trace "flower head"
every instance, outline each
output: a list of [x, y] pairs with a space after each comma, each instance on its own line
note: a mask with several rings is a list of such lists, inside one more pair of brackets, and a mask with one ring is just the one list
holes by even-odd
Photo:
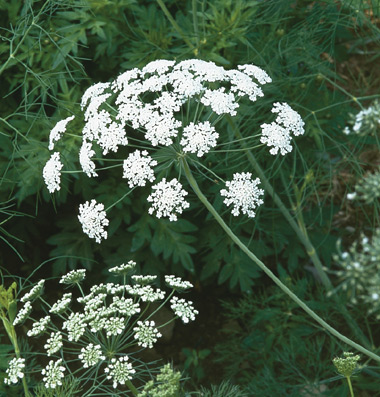
[[67, 126], [68, 123], [76, 117], [73, 115], [56, 123], [55, 127], [51, 130], [49, 137], [49, 150], [53, 150], [54, 148], [55, 142], [59, 141], [66, 130]]
[[84, 368], [87, 368], [96, 365], [99, 361], [104, 360], [105, 360], [106, 357], [102, 354], [101, 347], [100, 345], [95, 345], [94, 347], [93, 343], [90, 343], [89, 345], [84, 348], [81, 349], [81, 353], [79, 356], [79, 358], [82, 362]]
[[338, 357], [333, 359], [333, 363], [334, 365], [337, 369], [340, 374], [346, 377], [350, 377], [353, 373], [357, 367], [357, 363], [360, 359], [360, 355], [355, 355], [351, 352], [344, 352], [343, 355], [345, 357]]
[[62, 298], [55, 303], [53, 305], [49, 311], [50, 313], [59, 314], [65, 312], [68, 307], [71, 301], [72, 295], [71, 293], [65, 293]]
[[13, 324], [14, 326], [20, 324], [22, 324], [27, 318], [31, 312], [32, 310], [32, 306], [30, 301], [27, 301], [22, 309], [18, 312], [16, 317], [13, 322]]
[[109, 222], [106, 217], [106, 213], [104, 210], [104, 205], [100, 203], [99, 204], [93, 199], [90, 204], [87, 200], [86, 203], [80, 205], [79, 210], [79, 214], [78, 218], [82, 225], [83, 231], [86, 234], [91, 238], [94, 238], [97, 243], [100, 243], [102, 238], [107, 239], [107, 231], [103, 230], [105, 226], [108, 226]]
[[46, 345], [45, 343], [44, 347], [47, 351], [47, 355], [50, 356], [60, 350], [63, 345], [62, 340], [62, 336], [61, 332], [57, 331], [59, 332], [52, 332], [49, 339], [48, 339]]
[[41, 279], [33, 288], [20, 299], [22, 303], [23, 302], [32, 301], [41, 295], [44, 286], [45, 280], [43, 279]]
[[115, 266], [115, 267], [109, 269], [109, 272], [119, 275], [126, 275], [130, 273], [136, 266], [136, 262], [135, 262], [132, 260], [130, 260], [127, 264], [123, 264], [119, 266]]
[[112, 380], [113, 382], [113, 387], [116, 388], [119, 384], [124, 385], [127, 380], [131, 380], [133, 374], [137, 371], [132, 368], [132, 364], [127, 362], [128, 360], [128, 356], [122, 356], [117, 359], [113, 357], [108, 365], [104, 370], [107, 375], [107, 379]]
[[134, 338], [138, 341], [138, 345], [144, 347], [153, 348], [153, 343], [157, 342], [157, 339], [163, 335], [155, 327], [155, 321], [148, 321], [143, 322], [138, 320], [137, 325], [133, 330], [135, 333]]
[[220, 194], [225, 197], [224, 203], [228, 206], [233, 205], [232, 215], [237, 216], [242, 212], [252, 218], [255, 216], [254, 209], [263, 203], [263, 200], [259, 197], [264, 194], [263, 190], [258, 188], [257, 186], [260, 182], [259, 177], [252, 181], [251, 177], [251, 173], [234, 173], [232, 181], [227, 181], [226, 184], [228, 190], [224, 189], [220, 190]]
[[176, 213], [182, 214], [183, 210], [189, 207], [189, 203], [184, 200], [184, 198], [188, 193], [182, 189], [181, 183], [175, 178], [168, 183], [164, 177], [160, 182], [151, 188], [155, 191], [150, 195], [148, 196], [147, 201], [152, 203], [152, 205], [149, 209], [149, 214], [152, 214], [156, 211], [157, 218], [168, 217], [170, 221], [176, 221], [177, 217]]
[[176, 277], [173, 275], [165, 275], [165, 281], [167, 285], [176, 290], [185, 290], [193, 287], [193, 285], [188, 281], [183, 281], [180, 277]]
[[61, 284], [65, 284], [72, 285], [77, 284], [84, 280], [86, 271], [85, 269], [79, 269], [77, 270], [73, 270], [66, 274], [67, 275], [62, 276], [59, 282]]
[[296, 136], [304, 134], [304, 123], [299, 114], [295, 111], [286, 103], [275, 103], [272, 109], [272, 113], [276, 113], [278, 114], [275, 121], [269, 124], [261, 124], [262, 132], [261, 142], [270, 147], [273, 146], [270, 150], [271, 155], [276, 155], [280, 149], [282, 156], [292, 151], [292, 146], [290, 145], [292, 133]]
[[45, 316], [38, 321], [33, 324], [32, 329], [27, 332], [28, 337], [33, 336], [37, 336], [44, 332], [47, 328], [47, 326], [51, 319], [50, 320], [50, 316]]
[[129, 187], [132, 188], [135, 186], [145, 186], [147, 180], [153, 182], [155, 178], [152, 167], [157, 165], [157, 161], [154, 160], [149, 156], [147, 151], [136, 150], [134, 153], [130, 154], [126, 160], [124, 160], [123, 169], [124, 169], [123, 178], [127, 178]]
[[55, 389], [58, 385], [62, 385], [62, 380], [64, 377], [64, 371], [67, 369], [61, 365], [62, 361], [62, 359], [58, 359], [55, 363], [52, 359], [49, 363], [46, 367], [46, 368], [41, 371], [41, 374], [44, 375], [43, 382], [45, 383], [45, 387], [49, 389]]
[[173, 297], [170, 301], [172, 310], [173, 310], [176, 315], [181, 318], [184, 323], [188, 323], [189, 321], [193, 321], [195, 320], [195, 316], [200, 313], [192, 306], [192, 301], [187, 301], [184, 299], [180, 299], [176, 297]]
[[60, 152], [55, 152], [47, 162], [43, 170], [43, 177], [46, 185], [50, 193], [53, 193], [60, 190], [60, 180], [61, 172], [60, 172], [63, 167], [63, 165], [60, 160]]
[[9, 385], [18, 383], [18, 380], [24, 378], [25, 359], [21, 358], [13, 358], [9, 363], [6, 372], [7, 376], [4, 380], [4, 383]]
[[211, 148], [216, 146], [219, 135], [215, 130], [215, 128], [207, 121], [196, 124], [192, 122], [187, 126], [184, 129], [183, 135], [180, 143], [183, 148], [184, 152], [197, 153], [197, 157], [201, 157], [211, 149]]

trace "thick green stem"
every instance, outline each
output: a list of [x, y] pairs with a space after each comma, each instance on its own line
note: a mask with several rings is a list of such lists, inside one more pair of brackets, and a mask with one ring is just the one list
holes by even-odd
[[126, 382], [126, 386], [130, 389], [133, 395], [136, 396], [139, 394], [137, 389], [136, 388], [132, 383], [131, 381], [127, 380]]
[[252, 253], [232, 231], [207, 199], [203, 194], [194, 178], [186, 160], [183, 156], [180, 161], [184, 172], [190, 185], [200, 200], [210, 212], [226, 233], [239, 248], [254, 262], [274, 281], [274, 283], [305, 311], [309, 315], [324, 328], [337, 338], [359, 351], [377, 361], [380, 362], [380, 356], [379, 356], [360, 345], [354, 342], [340, 333], [323, 320], [288, 288], [281, 281], [269, 268]]

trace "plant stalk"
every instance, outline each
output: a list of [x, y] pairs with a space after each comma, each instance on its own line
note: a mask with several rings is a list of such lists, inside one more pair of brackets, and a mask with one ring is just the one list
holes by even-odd
[[[302, 216], [297, 216], [297, 208], [295, 211], [298, 223], [294, 219], [287, 208], [284, 204], [279, 196], [275, 193], [273, 188], [254, 156], [248, 148], [244, 141], [241, 140], [241, 146], [245, 149], [248, 160], [255, 170], [260, 179], [265, 191], [269, 193], [275, 203], [294, 231], [305, 248], [308, 255], [314, 266], [321, 281], [327, 290], [328, 291], [333, 291], [333, 286], [326, 272], [324, 271], [323, 266], [315, 249], [308, 236], [306, 227], [305, 227]], [[345, 306], [338, 301], [334, 295], [331, 296], [339, 306], [340, 310], [348, 325], [367, 348], [372, 345], [350, 314]], [[233, 128], [236, 136], [242, 140], [242, 136], [229, 117], [229, 123]]]
[[254, 262], [269, 276], [276, 285], [295, 302], [320, 325], [340, 340], [373, 359], [380, 362], [380, 356], [379, 356], [341, 334], [321, 318], [300, 299], [287, 287], [280, 280], [270, 269], [251, 252], [248, 248], [232, 231], [204, 195], [200, 189], [195, 179], [185, 158], [183, 156], [180, 160], [184, 172], [190, 185], [197, 196], [214, 217], [226, 233], [237, 246]]

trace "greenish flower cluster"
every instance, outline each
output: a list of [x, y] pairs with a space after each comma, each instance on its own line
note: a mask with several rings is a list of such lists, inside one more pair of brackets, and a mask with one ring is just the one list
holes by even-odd
[[175, 397], [180, 396], [180, 383], [181, 373], [175, 371], [171, 368], [170, 364], [167, 364], [160, 369], [160, 373], [156, 377], [156, 383], [152, 380], [147, 383], [144, 387], [143, 391], [137, 396], [141, 397]]
[[338, 357], [333, 359], [333, 363], [334, 365], [337, 369], [340, 374], [346, 377], [351, 377], [357, 367], [357, 363], [360, 359], [360, 355], [355, 355], [351, 352], [344, 352], [343, 355], [345, 357]]
[[351, 200], [359, 200], [367, 204], [371, 204], [380, 198], [380, 168], [375, 172], [369, 174], [359, 181], [355, 186], [355, 192], [347, 194], [347, 198]]
[[[380, 311], [380, 228], [375, 230], [371, 239], [362, 234], [360, 239], [356, 240], [347, 251], [342, 251], [341, 246], [341, 239], [337, 243], [337, 254], [333, 255], [334, 260], [339, 269], [331, 272], [337, 276], [339, 280], [337, 286], [330, 294], [340, 290], [346, 291], [349, 299], [352, 304], [366, 303], [368, 308], [368, 314]], [[380, 313], [375, 317], [380, 319]]]
[[355, 134], [363, 136], [376, 136], [379, 130], [380, 126], [380, 104], [378, 100], [375, 100], [372, 105], [367, 108], [362, 110], [358, 113], [356, 115], [350, 114], [350, 118], [349, 123], [350, 127], [346, 126], [343, 132], [348, 135], [352, 135]]

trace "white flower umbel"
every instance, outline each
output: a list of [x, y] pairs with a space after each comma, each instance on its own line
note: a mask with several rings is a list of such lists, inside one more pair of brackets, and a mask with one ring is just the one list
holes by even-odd
[[262, 131], [261, 142], [271, 147], [270, 152], [272, 155], [276, 155], [279, 150], [281, 154], [284, 155], [292, 151], [291, 140], [291, 134], [296, 136], [304, 134], [304, 123], [299, 114], [295, 111], [286, 103], [274, 103], [274, 107], [272, 109], [272, 113], [276, 113], [278, 114], [275, 121], [269, 124], [265, 123], [261, 125]]
[[110, 364], [106, 367], [104, 371], [107, 375], [107, 379], [112, 380], [113, 382], [113, 388], [117, 388], [118, 384], [123, 385], [128, 381], [132, 379], [132, 375], [136, 372], [132, 367], [132, 364], [127, 362], [128, 360], [128, 356], [122, 356], [117, 359], [112, 357]]
[[144, 275], [146, 276], [138, 275], [133, 275], [132, 274], [131, 279], [138, 284], [143, 285], [149, 284], [153, 282], [153, 281], [157, 279], [157, 276], [155, 275]]
[[152, 214], [156, 211], [157, 218], [168, 217], [170, 221], [176, 221], [177, 217], [176, 213], [181, 214], [183, 210], [190, 206], [188, 202], [183, 199], [188, 193], [182, 189], [181, 183], [175, 178], [168, 183], [164, 177], [160, 182], [151, 188], [155, 191], [150, 195], [148, 196], [147, 201], [152, 203], [152, 205], [149, 209], [149, 214]]
[[62, 380], [64, 377], [64, 371], [67, 369], [61, 365], [62, 361], [62, 359], [58, 359], [55, 363], [52, 359], [46, 367], [46, 368], [41, 371], [41, 374], [44, 375], [43, 381], [45, 385], [46, 388], [50, 389], [54, 389], [58, 386], [62, 386]]
[[198, 157], [202, 157], [206, 153], [208, 153], [211, 148], [216, 146], [219, 135], [215, 130], [215, 128], [207, 121], [196, 124], [192, 122], [184, 128], [183, 134], [180, 143], [184, 151], [185, 152], [196, 153]]
[[267, 83], [271, 83], [273, 81], [270, 77], [265, 71], [258, 67], [254, 65], [250, 64], [245, 64], [247, 65], [238, 65], [238, 69], [250, 76], [253, 76], [259, 83], [263, 85]]
[[136, 262], [132, 260], [130, 260], [127, 264], [123, 264], [119, 266], [115, 266], [115, 267], [109, 269], [109, 272], [113, 273], [117, 275], [126, 275], [130, 273], [136, 266]]
[[112, 313], [117, 313], [131, 317], [133, 315], [141, 312], [141, 309], [138, 303], [134, 303], [133, 299], [115, 296], [113, 298], [113, 302], [111, 303], [109, 307], [109, 311]]
[[106, 217], [106, 213], [104, 210], [104, 205], [100, 203], [99, 204], [93, 199], [90, 204], [88, 201], [84, 204], [81, 204], [79, 208], [79, 214], [78, 218], [82, 225], [83, 231], [86, 234], [91, 238], [94, 238], [97, 243], [101, 242], [102, 238], [107, 239], [107, 231], [103, 230], [105, 226], [108, 226], [109, 222]]
[[67, 321], [63, 322], [62, 329], [67, 329], [68, 333], [68, 340], [77, 342], [82, 336], [85, 332], [86, 330], [87, 324], [84, 320], [84, 315], [85, 314], [76, 312], [77, 313], [71, 313]]
[[72, 294], [73, 293], [65, 293], [62, 298], [55, 303], [53, 305], [49, 311], [51, 313], [58, 314], [63, 313], [67, 309], [71, 302]]
[[84, 269], [80, 269], [76, 270], [73, 270], [66, 274], [67, 275], [62, 276], [59, 282], [61, 284], [65, 284], [72, 285], [77, 284], [81, 282], [85, 279], [86, 270]]
[[123, 331], [125, 327], [125, 319], [124, 317], [118, 318], [120, 317], [112, 317], [108, 318], [103, 328], [107, 331], [106, 332], [107, 337], [118, 335], [120, 335]]
[[13, 358], [9, 363], [6, 372], [7, 377], [4, 379], [4, 383], [9, 385], [18, 383], [19, 379], [21, 379], [24, 377], [25, 359], [21, 358]]
[[165, 296], [165, 291], [163, 291], [159, 289], [154, 290], [150, 285], [140, 286], [142, 285], [136, 285], [132, 287], [126, 284], [125, 288], [128, 293], [133, 296], [140, 296], [142, 301], [145, 302], [154, 302], [163, 299]]
[[37, 336], [44, 332], [47, 328], [47, 326], [51, 319], [50, 320], [50, 316], [44, 316], [46, 317], [42, 318], [38, 321], [33, 324], [32, 329], [27, 332], [28, 337], [33, 336]]
[[221, 196], [225, 196], [224, 203], [228, 206], [233, 205], [232, 214], [237, 217], [241, 212], [251, 218], [255, 217], [254, 209], [263, 203], [263, 200], [259, 197], [264, 194], [263, 190], [258, 188], [257, 186], [260, 182], [259, 177], [252, 181], [251, 177], [251, 173], [234, 173], [232, 181], [227, 181], [226, 185], [229, 190], [223, 189], [220, 192]]
[[173, 275], [165, 275], [165, 281], [168, 286], [176, 290], [185, 290], [193, 287], [193, 285], [188, 281], [183, 281], [180, 277], [176, 277]]
[[191, 301], [187, 301], [184, 299], [180, 299], [177, 297], [173, 297], [170, 301], [172, 310], [174, 311], [175, 315], [181, 318], [184, 323], [188, 323], [190, 321], [194, 321], [196, 315], [200, 313], [192, 306], [192, 302]]
[[30, 301], [27, 301], [22, 309], [18, 312], [16, 317], [13, 323], [14, 327], [16, 325], [22, 324], [27, 318], [31, 312], [32, 310], [32, 306]]
[[99, 362], [105, 360], [106, 358], [102, 353], [100, 345], [95, 345], [94, 347], [93, 343], [90, 343], [89, 345], [84, 348], [81, 349], [81, 353], [79, 356], [84, 368], [87, 368], [95, 365]]
[[88, 177], [95, 177], [99, 175], [95, 172], [95, 163], [90, 159], [95, 155], [95, 151], [92, 148], [92, 144], [84, 139], [79, 153], [79, 161], [83, 171], [84, 172], [86, 173]]
[[43, 169], [43, 176], [46, 186], [50, 193], [53, 193], [60, 190], [61, 174], [60, 170], [64, 167], [60, 160], [60, 152], [55, 152], [47, 162]]
[[45, 280], [43, 279], [41, 279], [33, 288], [20, 299], [22, 301], [20, 302], [25, 302], [34, 300], [41, 295], [44, 286]]
[[153, 348], [153, 343], [156, 343], [159, 337], [163, 336], [162, 335], [155, 326], [155, 321], [144, 321], [146, 322], [138, 321], [137, 326], [133, 330], [135, 333], [134, 338], [138, 341], [138, 345], [144, 347]]
[[151, 182], [155, 180], [154, 173], [152, 167], [157, 166], [157, 161], [154, 160], [149, 156], [147, 151], [136, 150], [136, 151], [130, 154], [123, 164], [123, 178], [127, 178], [129, 187], [132, 188], [135, 186], [145, 186], [147, 180]]
[[286, 103], [280, 103], [278, 102], [273, 104], [272, 113], [277, 113], [276, 122], [284, 126], [288, 131], [292, 133], [296, 136], [303, 135], [304, 133], [304, 126], [305, 124], [302, 119], [300, 115], [295, 111]]
[[68, 123], [75, 118], [74, 114], [73, 116], [67, 117], [67, 118], [56, 123], [55, 127], [51, 130], [49, 137], [49, 147], [48, 145], [49, 150], [53, 150], [54, 148], [55, 142], [59, 141], [66, 130], [67, 126]]
[[216, 90], [207, 89], [201, 99], [201, 103], [206, 106], [210, 106], [213, 111], [218, 115], [225, 114], [229, 114], [234, 117], [237, 113], [235, 109], [239, 107], [238, 103], [236, 102], [234, 94], [230, 93], [225, 93], [225, 88], [223, 87]]
[[44, 347], [47, 351], [47, 355], [50, 356], [55, 353], [61, 349], [63, 345], [61, 332], [57, 331], [59, 332], [52, 332], [49, 339], [48, 339], [46, 345], [45, 343]]

